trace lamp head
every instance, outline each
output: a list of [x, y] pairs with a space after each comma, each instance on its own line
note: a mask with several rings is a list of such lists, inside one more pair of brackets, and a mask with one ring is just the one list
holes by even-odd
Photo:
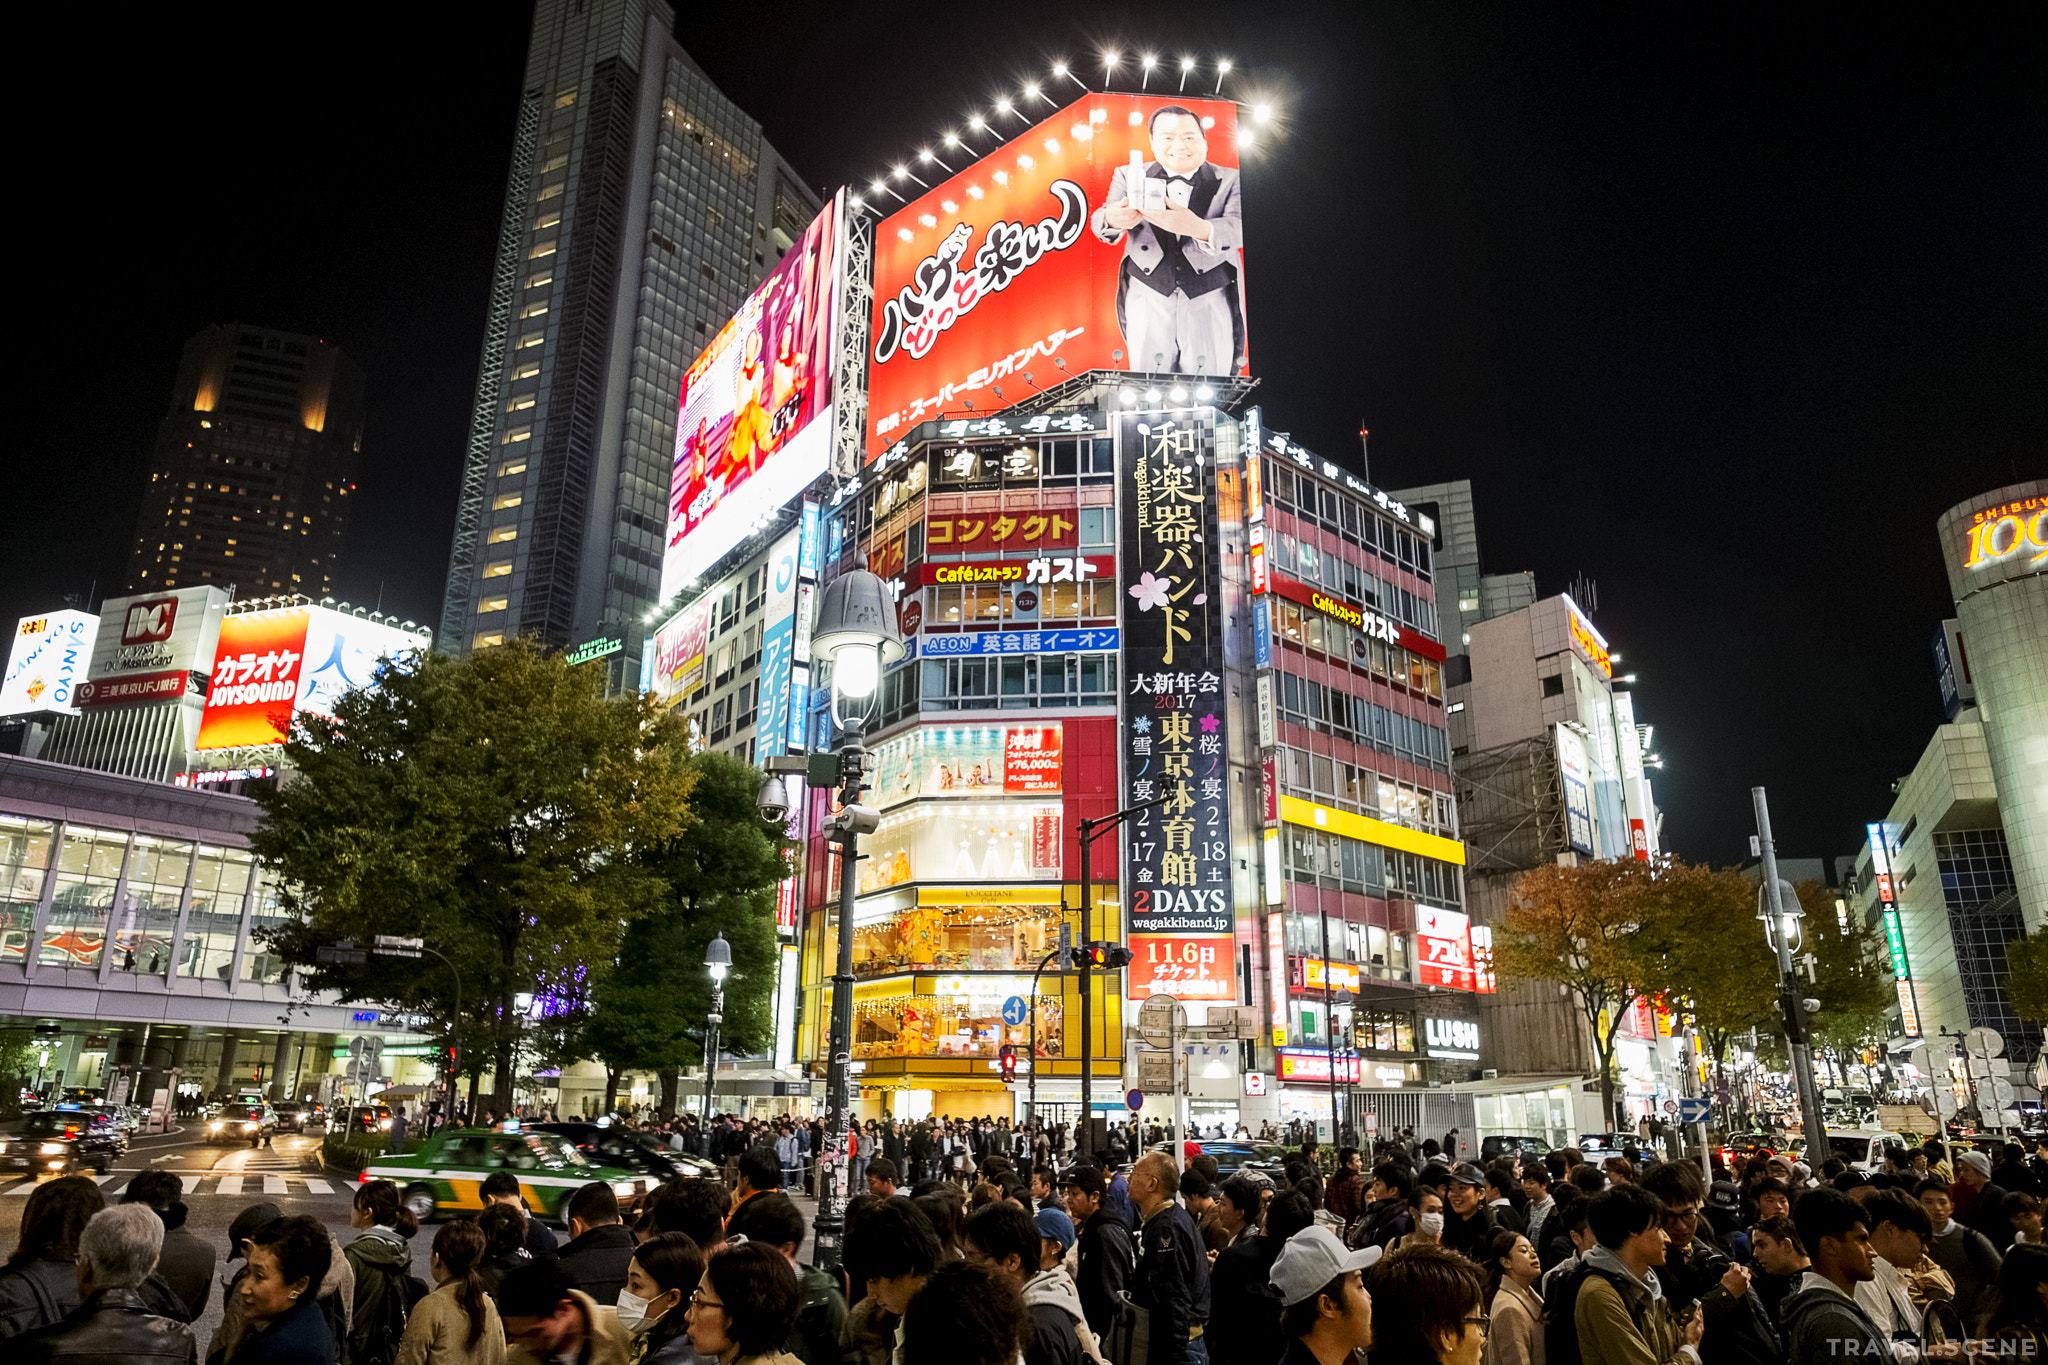
[[709, 971], [715, 985], [722, 985], [731, 967], [731, 953], [729, 944], [721, 935], [715, 937], [707, 946], [704, 964]]
[[812, 656], [833, 663], [835, 689], [846, 696], [858, 698], [872, 694], [882, 670], [905, 656], [905, 646], [897, 631], [895, 603], [882, 579], [862, 566], [833, 579], [820, 596], [812, 640]]

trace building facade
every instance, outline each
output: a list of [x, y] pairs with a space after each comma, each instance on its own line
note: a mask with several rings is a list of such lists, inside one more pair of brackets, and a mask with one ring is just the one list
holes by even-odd
[[[1262, 426], [1257, 410], [1152, 407], [1162, 395], [1104, 383], [1054, 407], [920, 426], [866, 469], [856, 489], [824, 511], [822, 578], [864, 562], [896, 588], [908, 657], [884, 675], [866, 731], [880, 828], [864, 842], [854, 921], [855, 1059], [867, 1115], [1021, 1114], [1031, 1070], [1042, 1117], [1073, 1120], [1085, 1065], [1098, 1113], [1123, 1114], [1125, 1090], [1156, 1074], [1131, 1026], [1154, 993], [1178, 999], [1191, 1029], [1178, 1099], [1147, 1083], [1146, 1115], [1179, 1111], [1204, 1128], [1300, 1119], [1328, 1130], [1333, 1069], [1344, 1127], [1362, 1128], [1373, 1086], [1391, 1095], [1475, 1076], [1478, 978], [1467, 928], [1427, 518]], [[830, 1004], [838, 872], [818, 830], [827, 795], [812, 794], [804, 885], [798, 1059], [820, 1064]], [[1078, 981], [1057, 954], [1063, 931], [1071, 940], [1125, 943], [1134, 960], [1090, 994], [1091, 1056], [1081, 1057]], [[831, 747], [829, 668], [812, 679], [807, 748]], [[1084, 897], [1078, 822], [1136, 808], [1140, 813], [1096, 841]], [[1225, 1007], [1247, 1007], [1256, 1039], [1210, 1027]], [[1014, 1088], [997, 1074], [1003, 1045], [1024, 1059]]]
[[1998, 794], [2019, 911], [2029, 931], [2048, 923], [2048, 480], [2030, 480], [1988, 492], [1949, 509], [1939, 520], [1938, 533], [1955, 605], [1961, 667], [1972, 687], [1982, 726], [1984, 747]]
[[207, 327], [184, 346], [169, 409], [159, 429], [150, 475], [124, 580], [124, 591], [133, 594], [209, 586], [246, 597], [298, 592], [317, 599], [332, 592], [340, 563], [362, 441], [365, 381], [361, 369], [337, 347], [309, 336], [235, 323]]
[[617, 638], [625, 645], [609, 658], [615, 686], [638, 686], [647, 612], [658, 602], [678, 395], [684, 369], [815, 216], [819, 201], [763, 138], [759, 126], [721, 95], [675, 41], [673, 12], [659, 0], [543, 0], [537, 5], [517, 118], [442, 619], [442, 647], [463, 651], [530, 634], [558, 648]]
[[435, 1049], [427, 1039], [380, 1016], [301, 989], [295, 976], [261, 943], [261, 931], [282, 921], [275, 884], [248, 852], [259, 809], [246, 798], [0, 755], [0, 1027], [33, 1033], [39, 1088], [87, 1087], [147, 1105], [160, 1089], [191, 1095], [333, 1096], [354, 1035], [380, 1037], [389, 1080], [431, 1080]]

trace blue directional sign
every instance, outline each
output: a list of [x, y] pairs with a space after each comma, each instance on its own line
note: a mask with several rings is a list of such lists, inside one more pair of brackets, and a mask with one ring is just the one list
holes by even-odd
[[1679, 1106], [1678, 1118], [1681, 1123], [1702, 1123], [1710, 1120], [1711, 1102], [1708, 1098], [1680, 1098], [1677, 1102]]
[[1007, 1025], [1020, 1026], [1025, 1023], [1028, 1016], [1028, 1004], [1022, 996], [1012, 996], [1005, 1000], [1002, 1009], [1002, 1016]]

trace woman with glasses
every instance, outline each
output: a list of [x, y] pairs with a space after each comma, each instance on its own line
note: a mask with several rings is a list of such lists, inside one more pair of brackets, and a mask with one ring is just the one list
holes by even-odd
[[1495, 1233], [1486, 1247], [1487, 1296], [1491, 1326], [1484, 1352], [1484, 1365], [1546, 1365], [1542, 1321], [1542, 1303], [1535, 1285], [1541, 1274], [1541, 1261], [1527, 1237], [1503, 1228]]
[[795, 1270], [779, 1252], [755, 1243], [723, 1246], [708, 1259], [703, 1278], [689, 1301], [686, 1318], [688, 1339], [698, 1356], [727, 1365], [801, 1365], [797, 1358], [779, 1349], [798, 1307], [799, 1287]]
[[1400, 1305], [1400, 1311], [1384, 1313], [1375, 1319], [1371, 1365], [1479, 1365], [1490, 1325], [1485, 1305], [1486, 1275], [1475, 1262], [1436, 1246], [1418, 1245], [1390, 1254], [1366, 1271], [1363, 1286], [1373, 1301]]

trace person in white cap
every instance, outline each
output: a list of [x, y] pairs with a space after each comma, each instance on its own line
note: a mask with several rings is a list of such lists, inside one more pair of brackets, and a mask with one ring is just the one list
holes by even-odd
[[1291, 1236], [1274, 1260], [1269, 1279], [1282, 1304], [1281, 1328], [1287, 1344], [1280, 1365], [1347, 1365], [1354, 1352], [1369, 1349], [1373, 1342], [1371, 1301], [1364, 1287], [1362, 1273], [1381, 1259], [1382, 1249], [1374, 1246], [1348, 1252], [1330, 1229], [1315, 1224]]

